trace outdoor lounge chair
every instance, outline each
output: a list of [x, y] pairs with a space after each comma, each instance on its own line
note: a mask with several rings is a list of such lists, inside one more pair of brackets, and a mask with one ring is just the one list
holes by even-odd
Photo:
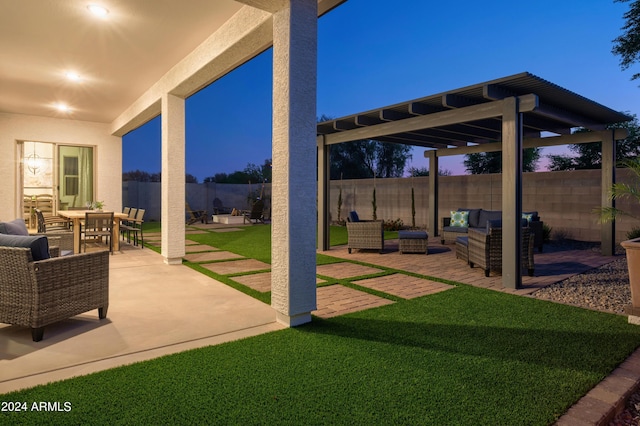
[[356, 212], [354, 211], [349, 213], [348, 219], [346, 224], [348, 236], [348, 253], [352, 253], [352, 249], [371, 249], [378, 250], [381, 254], [384, 249], [384, 230], [383, 221], [379, 220], [360, 220]]
[[228, 207], [225, 207], [220, 199], [216, 197], [213, 201], [213, 215], [231, 214], [233, 209]]
[[185, 206], [186, 210], [190, 217], [187, 220], [187, 225], [190, 225], [194, 223], [199, 221], [202, 223], [208, 223], [207, 212], [206, 210], [192, 210], [187, 202], [185, 202]]
[[100, 320], [106, 318], [109, 301], [109, 254], [104, 251], [62, 257], [48, 258], [47, 237], [33, 236], [0, 235], [0, 323], [31, 327], [33, 342], [42, 340], [45, 326], [97, 308]]
[[[486, 231], [470, 228], [468, 232], [468, 262], [471, 268], [477, 265], [485, 271], [485, 276], [488, 277], [491, 270], [502, 271], [502, 234], [501, 221], [490, 221]], [[528, 276], [533, 276], [534, 272], [534, 260], [533, 256], [534, 248], [534, 239], [531, 228], [527, 227], [522, 227], [522, 239], [521, 262], [522, 268], [527, 270]], [[492, 222], [500, 222], [500, 225], [495, 226]]]
[[243, 222], [245, 223], [248, 221], [251, 223], [265, 223], [264, 218], [264, 200], [258, 199], [253, 205], [250, 211], [244, 213], [244, 218]]

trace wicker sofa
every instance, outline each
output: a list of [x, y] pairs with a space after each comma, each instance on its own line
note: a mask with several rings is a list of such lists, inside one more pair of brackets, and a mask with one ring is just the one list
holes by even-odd
[[[468, 232], [468, 237], [458, 237], [456, 241], [456, 257], [467, 260], [470, 267], [478, 266], [484, 270], [485, 276], [489, 277], [490, 271], [501, 271], [502, 267], [502, 234], [501, 221], [490, 221], [485, 230], [470, 228]], [[530, 227], [524, 227], [522, 230], [522, 241], [521, 260], [522, 268], [527, 270], [528, 276], [533, 276], [534, 272], [534, 259], [533, 252], [534, 244], [533, 233]]]
[[[442, 218], [440, 231], [441, 243], [451, 242], [455, 242], [457, 237], [468, 235], [468, 230], [474, 228], [480, 231], [486, 230], [487, 221], [492, 220], [502, 220], [502, 211], [493, 211], [481, 209], [473, 209], [459, 208], [458, 211], [469, 211], [468, 227], [460, 226], [452, 226], [451, 221], [451, 217], [446, 217]], [[533, 234], [533, 245], [538, 248], [539, 253], [543, 251], [544, 234], [543, 230], [544, 222], [541, 221], [537, 211], [522, 212], [523, 218], [527, 218], [527, 225], [531, 230]]]
[[94, 309], [98, 309], [99, 319], [106, 318], [109, 301], [109, 253], [104, 251], [52, 258], [48, 258], [48, 246], [47, 237], [37, 236], [0, 235], [0, 322], [31, 328], [33, 342], [42, 340], [45, 326]]
[[351, 211], [348, 216], [346, 224], [348, 236], [348, 253], [352, 253], [352, 249], [369, 249], [378, 250], [381, 254], [384, 249], [384, 228], [383, 221], [377, 220], [360, 220], [356, 211]]

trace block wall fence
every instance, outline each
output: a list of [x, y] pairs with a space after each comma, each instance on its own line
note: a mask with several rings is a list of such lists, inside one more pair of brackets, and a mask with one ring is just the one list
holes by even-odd
[[[566, 237], [584, 241], [600, 241], [600, 224], [592, 210], [600, 205], [601, 189], [601, 170], [582, 170], [575, 171], [523, 173], [523, 211], [537, 210], [544, 222], [552, 228], [552, 232], [562, 232]], [[428, 177], [339, 180], [330, 182], [330, 214], [333, 221], [338, 220], [338, 196], [342, 187], [342, 203], [340, 219], [344, 220], [350, 210], [356, 210], [362, 219], [371, 219], [373, 213], [372, 200], [374, 184], [376, 189], [377, 218], [385, 220], [401, 220], [407, 226], [412, 225], [411, 204], [411, 189], [414, 189], [416, 227], [426, 229], [429, 197]], [[502, 174], [482, 175], [440, 176], [439, 181], [439, 218], [450, 216], [450, 211], [460, 207], [501, 210]], [[206, 184], [187, 184], [187, 200], [193, 209], [203, 209], [212, 214], [214, 198], [219, 198], [225, 206], [246, 209], [249, 205], [248, 196], [251, 191], [260, 193], [261, 185], [221, 184], [210, 183]], [[145, 217], [151, 220], [160, 220], [160, 183], [123, 182], [123, 205], [147, 209]], [[625, 241], [627, 231], [640, 226], [640, 220], [624, 217], [616, 221], [616, 242]], [[635, 203], [631, 200], [618, 200], [616, 206], [640, 218], [640, 203]], [[617, 181], [632, 183], [634, 178], [629, 170], [617, 169]], [[269, 183], [262, 191], [268, 207], [271, 192]]]

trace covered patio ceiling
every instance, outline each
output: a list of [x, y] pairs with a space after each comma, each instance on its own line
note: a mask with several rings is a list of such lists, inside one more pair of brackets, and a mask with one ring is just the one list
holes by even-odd
[[520, 97], [523, 134], [525, 138], [540, 137], [543, 131], [562, 135], [571, 133], [572, 128], [582, 127], [595, 131], [604, 130], [606, 125], [630, 120], [627, 116], [527, 72], [518, 74], [454, 90], [319, 123], [316, 130], [327, 145], [362, 139], [375, 139], [380, 141], [406, 144], [436, 149], [451, 148], [501, 141], [502, 127], [502, 106], [497, 101], [510, 97]]

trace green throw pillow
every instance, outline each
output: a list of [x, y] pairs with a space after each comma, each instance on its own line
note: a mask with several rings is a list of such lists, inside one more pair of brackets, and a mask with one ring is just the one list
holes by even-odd
[[451, 211], [451, 217], [450, 226], [455, 227], [468, 227], [468, 223], [469, 211]]

